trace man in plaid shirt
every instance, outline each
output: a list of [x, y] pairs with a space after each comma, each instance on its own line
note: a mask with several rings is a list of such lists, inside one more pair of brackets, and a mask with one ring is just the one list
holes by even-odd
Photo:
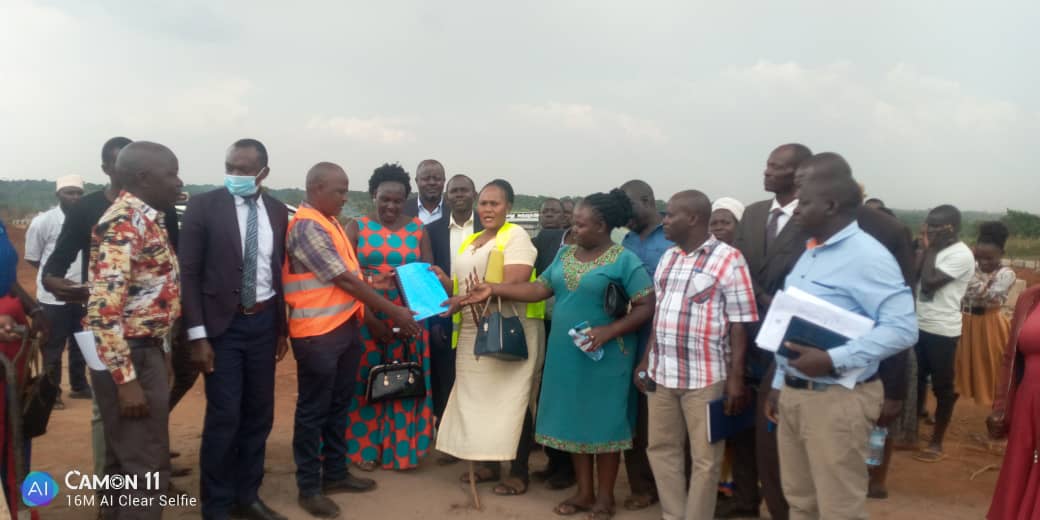
[[[758, 321], [752, 283], [744, 258], [738, 250], [720, 241], [707, 231], [712, 208], [709, 199], [699, 191], [684, 191], [673, 196], [668, 204], [663, 226], [666, 237], [677, 245], [664, 253], [654, 275], [657, 300], [653, 337], [637, 372], [636, 385], [646, 392], [645, 381], [637, 376], [644, 371], [656, 385], [656, 390], [649, 394], [649, 439], [648, 454], [657, 483], [664, 519], [669, 520], [712, 518], [716, 503], [716, 490], [725, 443], [709, 444], [708, 439], [706, 409], [709, 402], [726, 395], [725, 409], [727, 414], [739, 414], [746, 404], [743, 377], [747, 337], [743, 323]], [[692, 477], [688, 491], [684, 487], [684, 448], [687, 432], [693, 461]]]

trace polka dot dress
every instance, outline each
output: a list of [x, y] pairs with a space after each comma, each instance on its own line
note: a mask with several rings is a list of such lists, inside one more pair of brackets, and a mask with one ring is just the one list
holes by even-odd
[[[354, 396], [350, 405], [346, 436], [348, 458], [355, 463], [374, 461], [386, 469], [413, 469], [430, 448], [433, 428], [429, 354], [426, 331], [418, 339], [406, 342], [397, 339], [385, 346], [376, 342], [367, 327], [361, 327], [365, 350], [362, 356]], [[419, 261], [421, 240], [424, 230], [420, 220], [415, 219], [396, 231], [390, 230], [371, 218], [365, 217], [358, 220], [359, 229], [357, 255], [362, 269], [368, 274], [386, 273], [403, 264]], [[428, 393], [421, 398], [368, 403], [364, 398], [369, 372], [374, 365], [395, 361], [418, 361], [422, 364]], [[379, 293], [396, 304], [404, 305], [399, 291], [395, 288]], [[377, 317], [385, 321], [385, 315], [377, 313]], [[384, 362], [384, 351], [390, 358]]]

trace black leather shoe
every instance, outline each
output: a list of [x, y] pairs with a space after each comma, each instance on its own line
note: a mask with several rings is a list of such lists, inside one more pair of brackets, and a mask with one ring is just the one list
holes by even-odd
[[719, 502], [716, 507], [715, 518], [722, 519], [745, 518], [760, 518], [759, 510], [754, 508], [739, 507], [732, 499], [723, 502]]
[[235, 518], [240, 518], [252, 520], [286, 520], [288, 518], [271, 509], [259, 499], [255, 502], [246, 506], [237, 506], [231, 511], [231, 516]]
[[299, 506], [313, 516], [321, 518], [337, 518], [340, 514], [340, 509], [338, 505], [326, 496], [320, 494], [305, 497], [301, 495], [298, 499]]
[[346, 478], [338, 480], [327, 480], [322, 483], [322, 492], [326, 494], [331, 494], [347, 492], [350, 493], [359, 493], [371, 491], [376, 488], [376, 482], [372, 479], [357, 477], [348, 473]]

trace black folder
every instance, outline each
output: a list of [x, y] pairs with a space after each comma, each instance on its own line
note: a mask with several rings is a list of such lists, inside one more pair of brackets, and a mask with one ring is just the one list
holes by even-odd
[[[791, 318], [782, 342], [792, 342], [824, 350], [842, 346], [849, 342], [850, 338], [826, 328], [796, 316]], [[782, 344], [776, 353], [790, 359], [796, 359], [799, 355]]]

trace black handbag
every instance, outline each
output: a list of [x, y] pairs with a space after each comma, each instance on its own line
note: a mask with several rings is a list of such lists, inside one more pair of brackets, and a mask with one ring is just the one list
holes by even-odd
[[[527, 344], [522, 322], [519, 316], [503, 317], [501, 311], [501, 298], [497, 298], [498, 311], [492, 313], [483, 317], [480, 322], [474, 347], [474, 354], [478, 359], [485, 356], [505, 361], [522, 361], [528, 359], [528, 353]], [[514, 304], [514, 315], [517, 309]]]
[[616, 319], [625, 316], [628, 312], [630, 301], [630, 297], [622, 286], [614, 282], [609, 282], [605, 290], [604, 297], [604, 309], [606, 314], [611, 317]]
[[[393, 400], [423, 397], [426, 393], [426, 386], [421, 363], [414, 361], [399, 361], [394, 361], [373, 366], [369, 372], [366, 391], [366, 400], [370, 403], [374, 403]], [[388, 357], [388, 352], [384, 344], [383, 358], [385, 362]]]

